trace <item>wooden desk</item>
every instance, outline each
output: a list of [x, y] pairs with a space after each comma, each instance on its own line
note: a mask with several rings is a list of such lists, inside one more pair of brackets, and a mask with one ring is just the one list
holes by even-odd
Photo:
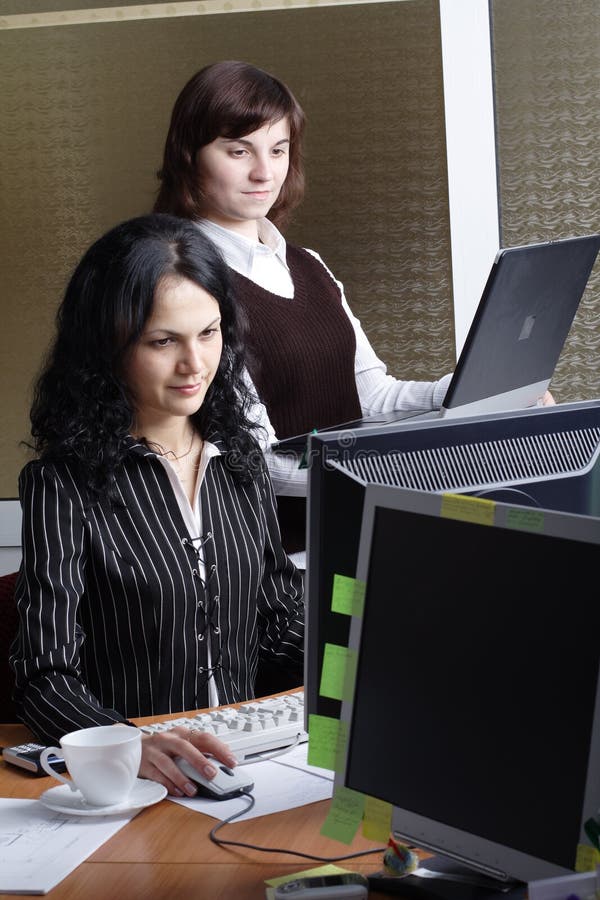
[[[323, 863], [277, 853], [263, 853], [244, 848], [220, 847], [210, 841], [209, 833], [216, 820], [166, 799], [154, 806], [143, 809], [123, 828], [50, 892], [51, 900], [97, 900], [122, 896], [128, 900], [194, 900], [265, 900], [265, 879], [316, 867]], [[376, 847], [376, 843], [357, 835], [350, 847], [320, 835], [320, 829], [329, 809], [329, 801], [322, 801], [298, 808], [225, 826], [220, 836], [263, 846], [294, 848], [303, 852], [332, 857]], [[50, 777], [36, 777], [25, 771], [0, 761], [0, 797], [36, 798], [50, 785]], [[22, 725], [0, 725], [0, 746], [12, 746], [32, 739], [29, 731]], [[373, 872], [381, 867], [381, 854], [336, 863], [353, 871]], [[379, 893], [372, 896], [383, 899], [387, 896]], [[16, 895], [0, 894], [1, 899]], [[152, 720], [138, 719], [139, 724]]]

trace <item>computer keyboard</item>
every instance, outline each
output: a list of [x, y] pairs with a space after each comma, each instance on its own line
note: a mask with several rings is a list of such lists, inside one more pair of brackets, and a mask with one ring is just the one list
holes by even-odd
[[308, 740], [308, 735], [304, 728], [304, 692], [294, 692], [275, 697], [250, 701], [237, 708], [223, 707], [193, 716], [153, 722], [140, 727], [142, 731], [149, 734], [168, 730], [178, 725], [196, 729], [215, 735], [229, 745], [239, 762], [249, 761], [257, 755], [269, 754]]

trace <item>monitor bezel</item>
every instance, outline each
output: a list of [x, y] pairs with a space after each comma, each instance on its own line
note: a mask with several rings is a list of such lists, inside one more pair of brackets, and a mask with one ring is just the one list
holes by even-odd
[[[341, 706], [340, 702], [321, 695], [319, 690], [323, 645], [326, 640], [347, 640], [349, 625], [331, 611], [331, 592], [334, 573], [355, 577], [360, 527], [358, 509], [363, 513], [363, 499], [357, 501], [356, 524], [338, 510], [329, 508], [326, 493], [331, 491], [331, 480], [346, 480], [350, 488], [364, 490], [367, 484], [349, 473], [336, 468], [330, 463], [360, 454], [384, 454], [401, 450], [433, 448], [456, 439], [463, 443], [497, 437], [501, 431], [503, 437], [510, 437], [526, 428], [537, 434], [565, 427], [596, 427], [600, 422], [600, 400], [590, 400], [545, 407], [462, 418], [412, 421], [366, 428], [356, 432], [349, 430], [334, 431], [310, 436], [307, 451], [308, 482], [307, 497], [307, 548], [305, 586], [306, 636], [304, 662], [305, 728], [309, 730], [311, 714], [339, 717]], [[340, 555], [346, 559], [346, 567], [340, 566]], [[346, 549], [352, 543], [352, 553]], [[345, 550], [341, 555], [339, 543]], [[334, 534], [336, 546], [331, 543]]]
[[[439, 853], [501, 881], [519, 880], [524, 882], [570, 874], [574, 871], [510, 846], [497, 843], [472, 833], [394, 805], [392, 819], [392, 832], [399, 838], [413, 843], [420, 848]], [[366, 583], [377, 510], [383, 507], [440, 517], [445, 495], [382, 485], [367, 485], [365, 493], [357, 570], [357, 578]], [[598, 815], [600, 804], [600, 767], [592, 765], [591, 760], [600, 758], [600, 675], [597, 680], [593, 725], [585, 784], [583, 812], [580, 825], [580, 844], [590, 844], [582, 825], [589, 818]], [[600, 545], [600, 519], [564, 512], [544, 509], [544, 534]], [[488, 500], [494, 505], [494, 523], [479, 527], [507, 527], [507, 518], [515, 510], [522, 515], [523, 507]], [[363, 618], [352, 616], [349, 635], [349, 648], [359, 654]], [[344, 699], [341, 705], [341, 719], [351, 733], [353, 699]], [[335, 774], [335, 784], [353, 788], [346, 775], [346, 757]], [[528, 531], [526, 527], [520, 528], [511, 520], [510, 529]]]

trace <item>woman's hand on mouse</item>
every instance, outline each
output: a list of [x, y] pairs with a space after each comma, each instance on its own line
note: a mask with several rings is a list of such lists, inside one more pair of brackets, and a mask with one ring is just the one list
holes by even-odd
[[207, 754], [232, 768], [238, 763], [229, 747], [215, 736], [181, 726], [177, 726], [167, 731], [142, 736], [142, 759], [138, 776], [155, 781], [167, 787], [169, 794], [180, 797], [197, 795], [197, 788], [183, 773], [174, 761], [175, 757], [182, 757], [209, 779], [215, 776], [216, 770]]

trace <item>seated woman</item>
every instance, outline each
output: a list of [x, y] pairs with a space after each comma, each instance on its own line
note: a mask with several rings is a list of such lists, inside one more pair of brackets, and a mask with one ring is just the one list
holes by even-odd
[[[57, 334], [35, 390], [30, 427], [37, 458], [24, 467], [18, 485], [23, 514], [23, 560], [16, 590], [21, 626], [10, 655], [16, 681], [15, 699], [21, 718], [42, 742], [53, 743], [74, 729], [252, 699], [260, 661], [280, 666], [302, 682], [303, 634], [303, 577], [282, 549], [273, 491], [262, 453], [247, 429], [248, 398], [236, 311], [226, 265], [215, 247], [192, 222], [156, 213], [119, 224], [90, 247], [75, 270], [57, 316]], [[215, 772], [201, 750], [232, 766], [236, 760], [219, 740], [176, 727], [167, 733], [144, 736], [140, 775], [161, 782], [175, 795], [196, 793], [172, 760], [178, 754], [210, 776]]]

